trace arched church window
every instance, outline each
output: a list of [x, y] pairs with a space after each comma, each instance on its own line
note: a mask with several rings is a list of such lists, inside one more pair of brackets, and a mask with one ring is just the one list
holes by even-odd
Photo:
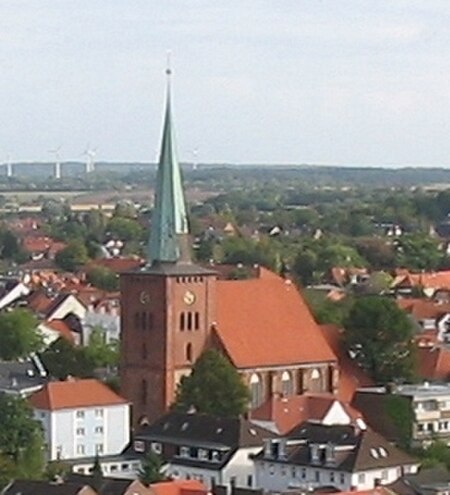
[[146, 312], [142, 312], [141, 315], [141, 326], [143, 330], [146, 330], [147, 326], [147, 314]]
[[283, 396], [289, 396], [293, 394], [293, 382], [291, 373], [287, 371], [282, 372], [281, 381], [281, 389]]
[[186, 346], [186, 359], [188, 362], [192, 362], [192, 344], [190, 343], [189, 342]]
[[192, 330], [192, 314], [193, 313], [189, 312], [187, 314], [187, 330]]
[[134, 315], [134, 325], [135, 329], [139, 329], [140, 327], [140, 313], [138, 312], [137, 311]]
[[310, 381], [309, 386], [308, 388], [310, 392], [317, 393], [322, 392], [322, 386], [321, 373], [319, 369], [315, 368], [311, 371], [310, 376]]
[[250, 378], [250, 386], [251, 400], [251, 404], [252, 408], [256, 408], [261, 404], [263, 399], [262, 394], [262, 382], [257, 373], [253, 373]]

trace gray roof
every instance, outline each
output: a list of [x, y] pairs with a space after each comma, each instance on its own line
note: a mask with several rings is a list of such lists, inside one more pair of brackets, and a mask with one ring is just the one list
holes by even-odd
[[25, 360], [17, 361], [0, 361], [0, 392], [23, 394], [29, 390], [32, 391], [40, 388], [49, 381], [48, 374], [37, 356], [32, 356]]

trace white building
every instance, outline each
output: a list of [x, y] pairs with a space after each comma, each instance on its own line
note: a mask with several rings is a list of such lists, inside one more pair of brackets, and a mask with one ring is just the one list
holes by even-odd
[[418, 463], [402, 451], [392, 445], [377, 433], [371, 430], [352, 425], [326, 425], [307, 422], [298, 426], [286, 438], [267, 440], [264, 451], [254, 458], [256, 473], [256, 486], [266, 491], [283, 492], [295, 489], [309, 491], [324, 486], [332, 486], [340, 491], [361, 490], [369, 490], [380, 484], [390, 484], [405, 474], [417, 472]]
[[119, 454], [129, 442], [129, 403], [102, 383], [95, 379], [71, 380], [56, 382], [50, 382], [39, 391], [29, 397], [29, 401], [34, 410], [34, 417], [42, 423], [47, 450], [48, 460], [84, 458], [97, 455], [104, 456]]

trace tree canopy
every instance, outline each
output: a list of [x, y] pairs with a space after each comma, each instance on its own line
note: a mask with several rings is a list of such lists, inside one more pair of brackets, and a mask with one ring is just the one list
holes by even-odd
[[55, 261], [58, 266], [64, 270], [69, 271], [74, 271], [78, 268], [86, 263], [89, 259], [87, 249], [84, 243], [80, 240], [72, 240], [66, 247], [57, 253], [55, 257]]
[[162, 462], [159, 456], [150, 450], [147, 454], [138, 473], [139, 480], [146, 486], [156, 482], [163, 481], [165, 478], [161, 471], [162, 466]]
[[345, 333], [345, 340], [348, 348], [362, 367], [368, 372], [377, 383], [384, 384], [391, 381], [408, 380], [414, 376], [414, 361], [411, 341], [413, 334], [412, 324], [405, 313], [399, 308], [393, 300], [379, 296], [366, 296], [356, 300], [349, 313], [344, 323]]
[[30, 353], [39, 351], [43, 343], [42, 337], [39, 331], [37, 330], [38, 322], [34, 315], [28, 310], [19, 308], [12, 311], [0, 313], [0, 358], [7, 360], [11, 360], [28, 356]]
[[244, 413], [247, 409], [250, 396], [248, 388], [246, 387], [237, 371], [221, 353], [215, 350], [207, 350], [198, 358], [193, 367], [191, 374], [182, 378], [178, 388], [174, 408], [181, 411], [187, 411], [193, 406], [197, 412], [226, 417], [234, 417]]

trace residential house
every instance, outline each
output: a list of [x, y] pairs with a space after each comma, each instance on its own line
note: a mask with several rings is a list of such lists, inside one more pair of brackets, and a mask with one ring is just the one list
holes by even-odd
[[120, 454], [129, 441], [129, 403], [102, 383], [94, 379], [85, 379], [81, 380], [69, 379], [65, 381], [48, 383], [39, 391], [29, 397], [29, 401], [34, 411], [35, 418], [41, 422], [43, 428], [48, 460], [71, 459], [78, 459], [96, 455], [103, 456]]
[[150, 451], [160, 455], [166, 464], [165, 474], [175, 479], [195, 479], [210, 487], [214, 485], [231, 485], [251, 488], [255, 486], [254, 464], [250, 456], [259, 453], [265, 439], [275, 437], [274, 433], [261, 427], [242, 417], [236, 418], [223, 418], [202, 414], [193, 414], [173, 412], [165, 415], [152, 424], [142, 427], [134, 436], [132, 448], [136, 455], [142, 455]]
[[256, 485], [267, 492], [284, 492], [294, 490], [310, 491], [326, 485], [341, 491], [370, 490], [381, 484], [392, 483], [405, 473], [416, 472], [418, 468], [418, 462], [402, 451], [395, 447], [373, 430], [362, 428], [358, 425], [326, 425], [306, 422], [293, 429], [285, 438], [267, 440], [264, 449], [254, 458], [256, 474]]
[[[390, 440], [399, 443], [409, 443], [413, 446], [426, 445], [437, 439], [450, 444], [450, 384], [431, 384], [426, 382], [422, 384], [403, 385], [395, 386], [389, 391], [384, 387], [375, 387], [358, 390], [352, 405], [361, 412], [369, 425]], [[404, 418], [410, 417], [411, 424], [398, 423], [399, 414]]]
[[97, 492], [87, 485], [75, 483], [51, 482], [42, 480], [38, 481], [30, 480], [16, 480], [9, 483], [1, 492], [2, 495], [98, 495]]
[[408, 474], [400, 478], [395, 482], [387, 486], [391, 494], [393, 493], [397, 495], [447, 495], [450, 491], [450, 473], [443, 465], [430, 468], [420, 469], [418, 473], [412, 474]]
[[0, 361], [0, 392], [18, 396], [25, 397], [39, 390], [49, 381], [49, 377], [47, 371], [39, 358], [36, 354], [33, 354], [25, 359], [14, 361]]

